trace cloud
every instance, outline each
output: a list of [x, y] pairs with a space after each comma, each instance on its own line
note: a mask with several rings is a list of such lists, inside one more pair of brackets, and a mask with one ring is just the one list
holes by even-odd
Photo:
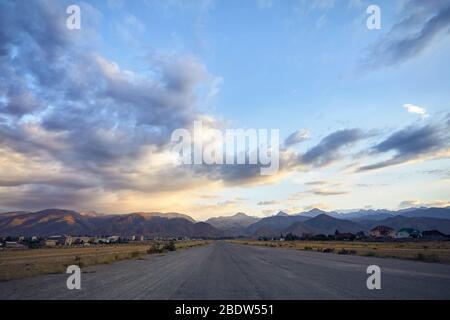
[[410, 104], [404, 104], [403, 106], [409, 113], [418, 114], [424, 118], [430, 117], [429, 116], [425, 108], [416, 105]]
[[279, 204], [279, 201], [273, 200], [269, 201], [261, 201], [256, 204], [259, 206], [267, 206]]
[[[65, 23], [64, 7], [58, 1], [35, 1], [31, 3], [1, 1], [0, 6], [0, 113], [0, 150], [3, 168], [13, 168], [1, 178], [2, 192], [9, 195], [8, 203], [12, 205], [30, 197], [33, 192], [49, 205], [63, 204], [52, 192], [69, 189], [73, 197], [66, 197], [68, 203], [86, 188], [93, 192], [84, 194], [81, 203], [87, 203], [85, 197], [96, 197], [95, 189], [103, 190], [112, 194], [126, 190], [151, 193], [196, 186], [206, 181], [205, 175], [195, 176], [188, 170], [172, 166], [169, 157], [170, 134], [174, 129], [188, 126], [197, 118], [203, 116], [199, 110], [203, 97], [218, 89], [210, 85], [215, 79], [195, 57], [186, 55], [155, 53], [148, 56], [142, 74], [123, 69], [116, 63], [97, 53], [93, 47], [87, 45], [85, 38], [92, 39], [89, 23], [85, 23], [79, 33], [68, 33]], [[82, 13], [85, 18], [97, 15], [95, 9], [83, 3]]]
[[450, 206], [450, 201], [446, 200], [439, 200], [428, 202], [424, 202], [420, 200], [416, 199], [412, 200], [407, 200], [403, 201], [399, 204], [399, 208], [423, 207], [446, 207]]
[[[4, 205], [24, 207], [23, 199], [35, 199], [25, 206], [39, 206], [47, 202], [47, 206], [72, 205], [74, 209], [90, 204], [92, 210], [104, 205], [104, 211], [112, 207], [115, 211], [118, 204], [137, 210], [147, 210], [149, 205], [155, 210], [171, 209], [169, 205], [186, 205], [192, 200], [183, 198], [186, 189], [199, 189], [207, 187], [214, 190], [228, 186], [268, 183], [277, 179], [295, 164], [289, 151], [282, 151], [280, 175], [262, 177], [259, 165], [213, 166], [175, 166], [171, 160], [171, 133], [178, 128], [190, 128], [195, 120], [208, 120], [208, 125], [215, 128], [222, 127], [223, 123], [212, 116], [206, 117], [203, 112], [219, 89], [220, 81], [193, 55], [153, 51], [141, 52], [140, 71], [124, 69], [116, 62], [97, 52], [95, 47], [95, 21], [101, 21], [101, 14], [87, 4], [83, 4], [82, 11], [86, 21], [81, 30], [71, 34], [65, 26], [65, 9], [60, 1], [31, 1], [30, 2], [0, 1], [0, 154], [3, 168], [8, 168], [8, 174], [2, 174], [0, 181], [0, 192], [4, 198], [9, 197]], [[142, 31], [144, 27], [131, 16], [125, 22]], [[158, 201], [150, 203], [150, 196], [158, 196]]]
[[350, 146], [358, 141], [359, 141], [368, 137], [368, 135], [359, 129], [344, 129], [331, 133], [320, 141], [317, 145], [310, 149], [304, 154], [300, 156], [300, 161], [302, 164], [311, 165], [317, 167], [323, 167], [341, 158], [341, 154], [340, 153], [343, 148]]
[[306, 185], [324, 185], [329, 183], [326, 181], [308, 181], [310, 182], [305, 182]]
[[128, 45], [133, 45], [137, 46], [141, 44], [139, 37], [143, 35], [145, 31], [145, 27], [143, 23], [135, 16], [131, 14], [126, 14], [123, 20], [115, 23], [115, 27], [117, 35]]
[[383, 141], [374, 146], [371, 151], [372, 155], [388, 153], [389, 152], [395, 152], [394, 156], [387, 160], [364, 166], [358, 168], [358, 171], [367, 171], [386, 167], [424, 158], [433, 158], [437, 157], [448, 156], [449, 146], [448, 128], [443, 128], [437, 125], [433, 125], [429, 124], [421, 127], [411, 126], [395, 132]]
[[450, 178], [450, 169], [435, 169], [433, 170], [427, 170], [422, 172], [429, 175], [435, 175], [444, 178]]
[[309, 131], [305, 129], [302, 129], [295, 132], [290, 135], [285, 139], [284, 144], [287, 147], [289, 147], [297, 144], [307, 140], [308, 138], [309, 140], [310, 135]]
[[445, 37], [449, 36], [450, 20], [450, 5], [445, 1], [428, 1], [412, 0], [407, 2], [402, 11], [405, 13], [401, 20], [393, 26], [386, 36], [376, 43], [373, 47], [366, 63], [376, 68], [383, 66], [390, 66], [402, 63], [417, 56], [423, 52], [435, 42], [440, 37]]
[[326, 196], [340, 195], [350, 193], [347, 191], [329, 190], [327, 189], [313, 189], [308, 192], [315, 194], [315, 195]]

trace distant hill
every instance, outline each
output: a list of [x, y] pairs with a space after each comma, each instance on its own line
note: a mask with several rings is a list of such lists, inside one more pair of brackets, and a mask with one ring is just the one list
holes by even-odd
[[445, 207], [447, 208], [412, 208], [400, 211], [399, 215], [407, 217], [422, 217], [431, 218], [450, 219], [450, 207]]
[[119, 215], [82, 214], [71, 210], [51, 209], [47, 209], [39, 212], [7, 213], [0, 214], [0, 234], [5, 235], [44, 236], [64, 234], [77, 235], [118, 235], [122, 236], [135, 235], [142, 235], [152, 237], [221, 237], [224, 232], [206, 223], [201, 222], [197, 223], [190, 217], [183, 214], [175, 213], [135, 213]]
[[250, 235], [261, 234], [263, 229], [267, 231], [270, 230], [271, 233], [275, 233], [278, 235], [291, 225], [296, 222], [303, 222], [311, 218], [307, 217], [296, 215], [277, 215], [273, 216], [264, 218], [257, 222], [247, 227], [246, 232]]
[[234, 215], [230, 216], [216, 217], [209, 219], [205, 222], [224, 232], [225, 236], [247, 236], [246, 227], [252, 224], [258, 222], [260, 218], [249, 216], [244, 213], [240, 212]]
[[334, 234], [337, 229], [340, 232], [350, 232], [355, 233], [363, 230], [365, 228], [354, 222], [342, 219], [338, 219], [325, 214], [321, 214], [304, 222], [305, 226], [313, 229], [320, 230], [320, 233], [327, 234]]
[[185, 219], [191, 222], [195, 223], [196, 221], [191, 217], [185, 214], [178, 213], [174, 212], [163, 213], [159, 212], [136, 212], [138, 213], [134, 213], [142, 216], [148, 219], [149, 218], [156, 217], [169, 218], [167, 219], [180, 218]]
[[178, 213], [140, 212], [117, 215], [107, 215], [94, 212], [86, 212], [80, 213], [72, 210], [50, 209], [35, 212], [17, 211], [0, 214], [0, 235], [48, 236], [61, 234], [82, 235], [142, 235], [152, 237], [201, 237], [246, 236], [256, 237], [263, 236], [278, 236], [289, 232], [298, 235], [306, 233], [321, 234], [334, 234], [337, 229], [340, 233], [349, 232], [367, 231], [378, 225], [386, 225], [397, 230], [403, 228], [413, 228], [422, 231], [435, 229], [450, 235], [450, 207], [446, 208], [411, 208], [398, 211], [380, 210], [359, 210], [348, 213], [328, 212], [316, 209], [293, 215], [287, 214], [281, 211], [273, 216], [262, 218], [253, 217], [242, 213], [238, 213], [232, 216], [211, 218], [204, 222], [197, 222], [188, 215]]
[[388, 226], [396, 230], [403, 228], [411, 228], [416, 229], [421, 231], [430, 230], [438, 230], [443, 233], [450, 234], [450, 220], [448, 219], [431, 218], [423, 217], [413, 217], [397, 216], [378, 221], [366, 222], [367, 230], [378, 225], [383, 225]]
[[[287, 216], [280, 216], [276, 215], [262, 219], [258, 222], [247, 227], [247, 234], [253, 237], [259, 237], [264, 236], [271, 237], [280, 235], [290, 233], [300, 236], [304, 234], [334, 234], [336, 230], [342, 233], [347, 232], [356, 233], [360, 231], [368, 232], [369, 230], [378, 225], [383, 225], [391, 227], [396, 230], [403, 228], [413, 228], [422, 231], [436, 229], [446, 234], [450, 234], [450, 219], [446, 219], [429, 217], [435, 215], [447, 217], [448, 209], [436, 210], [429, 210], [438, 208], [431, 208], [429, 209], [409, 210], [398, 213], [393, 211], [391, 213], [384, 210], [374, 213], [370, 210], [353, 215], [353, 219], [336, 218], [336, 216], [341, 217], [347, 217], [347, 214], [333, 213], [333, 216], [328, 214], [320, 213], [318, 209], [311, 212], [307, 212], [306, 215], [302, 214]], [[421, 216], [426, 214], [426, 218]], [[413, 215], [411, 217], [404, 215]]]
[[411, 208], [394, 211], [383, 209], [374, 210], [372, 209], [367, 210], [363, 209], [344, 213], [332, 211], [328, 212], [315, 208], [308, 211], [295, 214], [306, 217], [314, 217], [323, 214], [339, 219], [358, 221], [371, 220], [382, 220], [399, 215], [409, 217], [422, 217], [435, 218], [450, 219], [450, 206], [445, 208]]
[[86, 234], [95, 227], [90, 218], [84, 217], [77, 212], [69, 210], [53, 209], [47, 209], [36, 212], [27, 212], [20, 214], [10, 213], [0, 214], [0, 234], [7, 235], [41, 235], [64, 234]]
[[317, 208], [313, 208], [313, 209], [303, 212], [295, 214], [298, 215], [305, 217], [309, 217], [310, 218], [315, 217], [319, 215], [324, 214], [330, 215], [330, 216], [334, 214], [334, 212], [327, 212]]
[[321, 214], [302, 222], [297, 222], [285, 229], [283, 233], [291, 233], [300, 236], [304, 234], [323, 234], [327, 235], [330, 234], [334, 234], [336, 230], [342, 233], [345, 232], [350, 232], [354, 233], [365, 230], [365, 227], [351, 221], [341, 219], [337, 219], [325, 214]]
[[244, 213], [240, 212], [234, 215], [230, 216], [212, 217], [205, 222], [215, 227], [220, 229], [224, 229], [240, 227], [246, 227], [260, 220], [260, 218], [249, 216]]

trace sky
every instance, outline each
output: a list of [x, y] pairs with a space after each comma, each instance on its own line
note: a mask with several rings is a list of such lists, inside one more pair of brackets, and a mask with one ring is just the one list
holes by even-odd
[[[449, 1], [279, 0], [176, 0], [20, 1], [0, 0], [0, 211], [58, 208], [109, 213], [123, 213], [140, 211], [181, 212], [200, 220], [240, 212], [263, 217], [280, 211], [296, 213], [316, 208], [327, 210], [378, 209], [398, 209], [416, 206], [448, 206], [450, 202], [450, 7]], [[207, 128], [224, 130], [230, 128], [280, 129], [280, 170], [274, 175], [262, 176], [256, 165], [178, 165], [173, 162], [172, 132], [179, 128], [190, 128], [200, 119]], [[381, 28], [368, 30], [366, 8], [374, 3], [381, 9]], [[80, 6], [81, 29], [67, 29], [68, 5]]]

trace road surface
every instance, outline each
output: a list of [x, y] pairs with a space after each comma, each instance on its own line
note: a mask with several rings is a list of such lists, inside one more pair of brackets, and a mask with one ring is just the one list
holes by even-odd
[[[341, 255], [303, 251], [232, 244], [220, 241], [210, 245], [158, 255], [148, 255], [144, 259], [123, 261], [108, 265], [91, 266], [83, 269], [81, 284], [81, 290], [67, 290], [66, 285], [67, 274], [44, 275], [25, 279], [0, 282], [0, 299], [223, 299], [227, 300], [236, 299], [450, 299], [450, 266], [446, 265], [391, 259]], [[381, 290], [368, 290], [366, 284], [367, 276], [366, 270], [369, 265], [378, 265], [381, 269]]]

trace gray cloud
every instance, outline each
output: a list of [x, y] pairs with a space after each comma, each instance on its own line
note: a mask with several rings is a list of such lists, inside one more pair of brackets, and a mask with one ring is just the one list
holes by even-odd
[[311, 181], [309, 182], [305, 182], [305, 185], [324, 185], [329, 183], [326, 181]]
[[342, 149], [353, 144], [358, 141], [368, 137], [369, 136], [359, 129], [347, 129], [334, 132], [322, 139], [317, 145], [310, 149], [304, 154], [300, 156], [300, 163], [308, 165], [312, 165], [317, 167], [321, 167], [329, 164], [341, 157], [340, 153]]
[[426, 1], [412, 0], [407, 2], [402, 12], [406, 12], [400, 21], [392, 27], [385, 37], [384, 37], [374, 45], [370, 55], [365, 63], [375, 67], [382, 65], [393, 65], [402, 63], [420, 54], [439, 36], [448, 36], [450, 28], [450, 7], [449, 3], [445, 1], [434, 0]]
[[65, 188], [60, 186], [38, 185], [27, 185], [29, 186], [13, 187], [8, 188], [8, 192], [0, 192], [0, 202], [4, 208], [19, 208], [27, 210], [31, 210], [44, 209], [49, 207], [49, 205], [61, 208], [75, 208], [80, 207], [80, 203], [88, 208], [94, 194], [93, 190], [75, 190], [72, 188]]
[[307, 140], [308, 138], [309, 140], [309, 134], [308, 130], [303, 129], [295, 132], [290, 135], [285, 139], [284, 144], [287, 147], [292, 146]]
[[376, 145], [371, 150], [370, 154], [380, 154], [393, 151], [396, 154], [390, 159], [373, 164], [360, 167], [357, 171], [364, 171], [378, 169], [402, 163], [425, 156], [431, 155], [437, 152], [442, 151], [449, 147], [449, 140], [447, 128], [442, 128], [439, 126], [430, 124], [421, 127], [411, 126], [393, 133], [383, 141]]
[[[24, 2], [5, 0], [0, 3], [0, 153], [23, 156], [23, 175], [11, 174], [0, 180], [0, 193], [10, 195], [4, 205], [24, 207], [23, 199], [31, 199], [26, 206], [67, 206], [97, 198], [100, 189], [114, 199], [122, 191], [134, 191], [141, 193], [175, 191], [206, 184], [206, 180], [222, 181], [225, 186], [262, 182], [268, 178], [260, 176], [260, 165], [213, 166], [187, 166], [173, 167], [163, 153], [170, 150], [170, 135], [175, 128], [191, 128], [193, 121], [203, 117], [200, 110], [217, 90], [217, 80], [194, 56], [150, 52], [142, 55], [145, 68], [138, 73], [127, 70], [95, 52], [95, 26], [84, 22], [81, 30], [71, 32], [65, 26], [65, 5], [57, 0]], [[82, 3], [83, 22], [101, 20], [101, 14], [88, 4]], [[47, 177], [37, 174], [41, 170]], [[74, 179], [77, 174], [84, 179]], [[292, 164], [285, 163], [284, 169]]]
[[[87, 177], [80, 187], [90, 186], [111, 189], [161, 190], [172, 187], [186, 186], [187, 181], [175, 183], [174, 176], [192, 181], [192, 176], [180, 169], [170, 171], [163, 168], [156, 173], [152, 172], [152, 177], [160, 181], [151, 183], [135, 182], [136, 178], [146, 175], [139, 166], [139, 161], [152, 150], [155, 156], [162, 151], [167, 150], [170, 134], [176, 128], [187, 127], [200, 115], [199, 108], [201, 96], [198, 89], [209, 94], [214, 77], [209, 74], [204, 66], [193, 57], [172, 54], [152, 53], [147, 59], [147, 73], [151, 73], [153, 77], [146, 77], [128, 70], [122, 70], [119, 66], [94, 52], [82, 39], [92, 39], [92, 31], [86, 22], [81, 30], [70, 34], [65, 25], [65, 7], [60, 1], [0, 1], [0, 150], [24, 155], [31, 161], [40, 162], [43, 168], [51, 164], [82, 174]], [[18, 178], [2, 179], [2, 184], [10, 186], [33, 185], [29, 192], [37, 192], [43, 185], [62, 186], [63, 175], [54, 179]], [[90, 21], [89, 15], [99, 15], [93, 7], [83, 3], [82, 11], [86, 21]], [[49, 188], [41, 194], [43, 198], [54, 189]], [[62, 172], [53, 172], [54, 176]]]
[[256, 204], [259, 206], [268, 206], [272, 205], [279, 204], [279, 201], [273, 200], [269, 201], [261, 201]]
[[326, 189], [312, 189], [314, 190], [310, 190], [309, 192], [316, 195], [325, 196], [329, 196], [346, 194], [349, 192], [347, 191], [330, 190]]

